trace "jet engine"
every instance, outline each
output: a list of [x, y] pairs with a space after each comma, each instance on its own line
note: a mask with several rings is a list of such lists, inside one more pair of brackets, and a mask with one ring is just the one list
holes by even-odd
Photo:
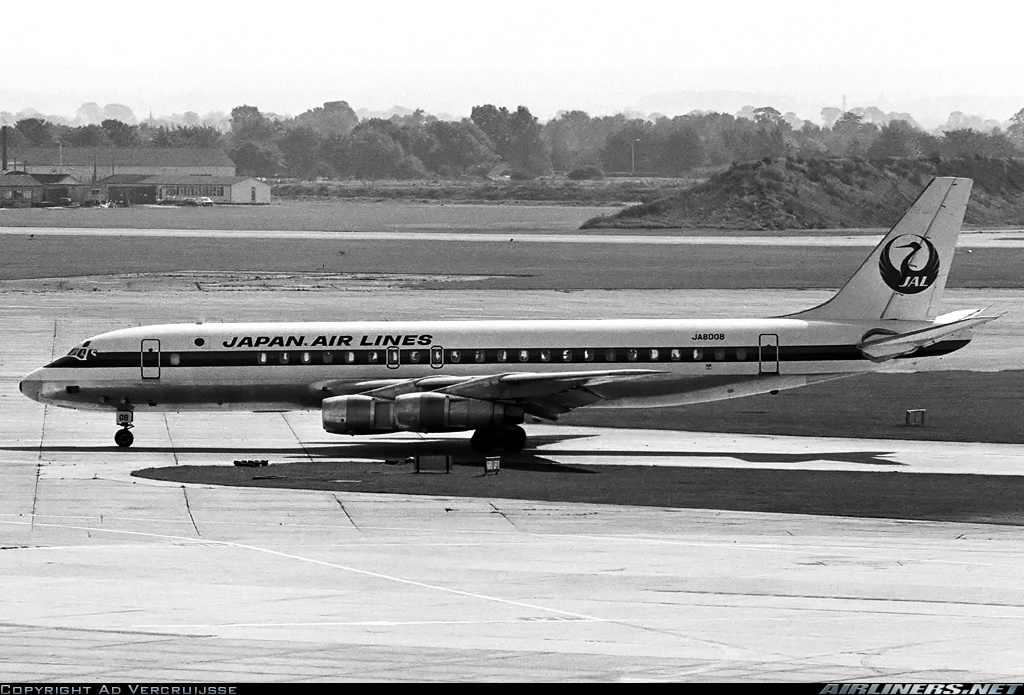
[[337, 434], [367, 434], [399, 431], [432, 432], [507, 428], [524, 422], [524, 411], [516, 406], [431, 392], [400, 395], [394, 401], [362, 395], [340, 396], [325, 399], [322, 403], [322, 420], [325, 431]]
[[338, 434], [365, 434], [395, 431], [393, 412], [394, 402], [362, 395], [330, 397], [322, 401], [322, 416], [323, 428], [328, 432]]
[[394, 422], [397, 429], [421, 432], [456, 431], [460, 430], [504, 428], [524, 422], [524, 413], [520, 407], [432, 392], [399, 395], [394, 402]]

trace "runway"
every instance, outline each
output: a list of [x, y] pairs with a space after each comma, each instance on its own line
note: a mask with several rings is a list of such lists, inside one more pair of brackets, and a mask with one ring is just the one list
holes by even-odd
[[[7, 288], [0, 343], [0, 571], [5, 587], [0, 635], [5, 677], [13, 681], [659, 680], [760, 681], [1019, 681], [1023, 675], [1016, 638], [1024, 631], [1022, 530], [1019, 525], [754, 512], [719, 509], [516, 500], [484, 493], [481, 497], [372, 494], [356, 491], [243, 488], [161, 482], [130, 475], [141, 468], [226, 467], [239, 458], [302, 462], [331, 451], [345, 485], [344, 450], [357, 440], [327, 436], [316, 413], [138, 416], [135, 449], [112, 447], [113, 417], [37, 406], [17, 393], [17, 379], [85, 336], [135, 322], [190, 320], [199, 312], [229, 320], [269, 313], [311, 318], [343, 300], [348, 314], [382, 312], [390, 319], [441, 305], [453, 316], [504, 315], [497, 293], [332, 292], [228, 292], [36, 291]], [[1024, 466], [1021, 445], [957, 444], [567, 428], [529, 428], [544, 442], [532, 454], [563, 466], [695, 467], [772, 476], [800, 471], [897, 475], [901, 481], [951, 473], [1019, 478]], [[524, 295], [516, 310], [533, 316], [662, 310], [683, 300], [728, 313], [720, 294], [538, 293]], [[1018, 317], [978, 340], [980, 351], [1020, 358]], [[751, 310], [802, 301], [813, 292], [759, 296]], [[979, 298], [950, 292], [953, 304]], [[506, 471], [480, 485], [505, 484]]]

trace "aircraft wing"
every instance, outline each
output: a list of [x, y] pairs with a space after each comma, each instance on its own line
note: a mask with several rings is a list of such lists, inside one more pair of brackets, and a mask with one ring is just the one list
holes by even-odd
[[370, 381], [340, 380], [314, 384], [313, 388], [325, 394], [340, 395], [361, 395], [390, 400], [406, 394], [431, 391], [456, 396], [517, 405], [529, 414], [552, 420], [569, 411], [601, 400], [602, 396], [590, 389], [599, 385], [661, 373], [657, 370], [641, 369], [622, 369], [567, 372], [503, 373], [474, 377], [432, 376], [409, 379], [377, 380]]
[[484, 400], [515, 404], [531, 415], [552, 420], [569, 411], [601, 400], [602, 396], [593, 391], [592, 387], [617, 381], [628, 380], [659, 373], [655, 370], [630, 369], [550, 373], [510, 373], [478, 377], [456, 384], [437, 389], [440, 393]]
[[981, 310], [960, 311], [940, 317], [929, 327], [862, 343], [857, 346], [865, 356], [877, 363], [912, 353], [918, 349], [932, 345], [956, 334], [999, 318], [999, 315], [981, 315]]
[[347, 395], [366, 395], [391, 400], [403, 394], [436, 390], [441, 387], [466, 381], [474, 377], [431, 376], [412, 379], [377, 379], [373, 380], [343, 379], [318, 382], [311, 385], [312, 389], [332, 396]]

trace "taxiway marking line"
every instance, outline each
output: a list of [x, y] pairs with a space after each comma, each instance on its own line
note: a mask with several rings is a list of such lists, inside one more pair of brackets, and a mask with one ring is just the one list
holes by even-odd
[[[507, 536], [510, 531], [480, 529], [436, 530], [402, 526], [361, 526], [357, 529], [362, 532], [384, 531], [418, 535], [419, 539], [407, 541], [361, 541], [344, 543], [344, 547], [393, 547], [430, 545], [440, 547], [465, 547], [492, 546], [494, 541], [432, 541], [425, 538], [432, 536], [448, 537], [453, 533], [470, 537]], [[908, 552], [930, 552], [931, 547], [908, 547], [887, 542], [866, 544], [847, 543], [841, 544], [809, 543], [807, 539], [798, 536], [792, 545], [781, 541], [752, 542], [748, 540], [729, 543], [728, 548], [802, 554], [813, 552], [881, 551], [904, 554]], [[582, 539], [601, 543], [614, 542], [643, 543], [655, 545], [702, 548], [725, 548], [721, 540], [685, 540], [655, 536], [582, 533], [540, 533], [516, 528], [518, 535], [540, 540], [574, 542]], [[1009, 564], [953, 561], [942, 558], [919, 558], [916, 562], [973, 566], [1020, 566], [1023, 562], [1019, 550], [1008, 541], [994, 541], [1007, 544], [1006, 550], [960, 550], [966, 553], [1000, 554], [1013, 562]], [[106, 522], [120, 522], [191, 525], [187, 520], [161, 517], [108, 516]], [[305, 529], [352, 530], [352, 526], [324, 523], [289, 523], [279, 524], [283, 528]], [[209, 526], [263, 526], [266, 522], [203, 520]], [[924, 520], [897, 520], [899, 525], [950, 526], [956, 523]], [[62, 515], [37, 515], [36, 519], [64, 519], [95, 520], [96, 516]], [[994, 529], [1008, 530], [1020, 528], [971, 524], [974, 531], [986, 533]], [[952, 537], [917, 538], [937, 545], [952, 542]], [[32, 546], [31, 549], [63, 548], [94, 548], [90, 546]], [[844, 520], [886, 522], [894, 521], [886, 518], [851, 518]], [[526, 540], [503, 541], [502, 546], [514, 547], [524, 545]], [[779, 517], [786, 514], [769, 512], [734, 512], [738, 515], [768, 514]], [[17, 523], [2, 517], [21, 517], [17, 513], [0, 514], [0, 523]], [[80, 528], [66, 524], [49, 523], [54, 528]], [[808, 515], [790, 515], [801, 521]], [[173, 487], [180, 488], [180, 483], [172, 483]], [[329, 493], [332, 502], [336, 493]], [[192, 537], [192, 542], [203, 542]], [[318, 542], [315, 547], [325, 547]], [[319, 494], [319, 490], [308, 493]]]
[[[886, 555], [875, 560], [887, 562], [908, 561], [919, 564], [996, 568], [1020, 568], [1022, 564], [1019, 553], [1014, 547], [1003, 551], [985, 550], [987, 554], [1000, 553], [1007, 562], [983, 562], [932, 557], [907, 558], [907, 552], [933, 555], [934, 548], [866, 545], [832, 545], [820, 543], [787, 545], [782, 543], [760, 543], [746, 542], [725, 544], [717, 541], [682, 540], [636, 536], [629, 537], [588, 534], [540, 534], [519, 530], [520, 534], [541, 541], [549, 542], [586, 540], [601, 543], [612, 541], [678, 547], [748, 550], [795, 555], [820, 553], [836, 555], [852, 551], [886, 551]], [[278, 551], [229, 542], [152, 533], [39, 522], [37, 517], [36, 526], [85, 530], [93, 530], [175, 540], [184, 540], [196, 544], [243, 548], [289, 557]], [[344, 543], [344, 547], [405, 547], [494, 547], [494, 542], [449, 541], [370, 542]], [[64, 551], [89, 550], [100, 548], [121, 548], [162, 549], [157, 546], [99, 544], [95, 545], [45, 545], [12, 547], [12, 550], [31, 551], [60, 550]], [[359, 532], [382, 531], [416, 532], [437, 535], [440, 532], [427, 532], [422, 529], [398, 527], [357, 527]], [[189, 524], [182, 520], [107, 517], [109, 521], [124, 521]], [[352, 530], [350, 526], [287, 524], [296, 528], [326, 528], [340, 530]], [[463, 530], [459, 532], [474, 535], [507, 535], [506, 531]], [[533, 544], [526, 541], [501, 542], [502, 547], [520, 547]], [[372, 572], [337, 565], [338, 568], [374, 576]], [[838, 567], [843, 560], [828, 556], [823, 561], [836, 560], [831, 564]], [[416, 582], [386, 575], [379, 575], [383, 578], [399, 581]], [[0, 523], [23, 525], [27, 523], [0, 519]], [[203, 522], [209, 525], [236, 524], [236, 522]], [[305, 561], [319, 564], [323, 561], [295, 556]], [[443, 591], [460, 591], [425, 584]], [[604, 621], [611, 620], [585, 616], [589, 619]], [[342, 547], [338, 544], [325, 547]]]
[[[580, 620], [606, 623], [605, 619], [543, 606], [441, 586], [324, 561], [251, 545], [208, 539], [201, 539], [163, 534], [59, 524], [36, 523], [35, 526], [103, 533], [110, 533], [145, 537], [204, 545], [214, 545], [242, 549], [349, 572], [378, 579], [461, 596], [565, 616]], [[31, 523], [3, 520], [0, 523], [25, 526]]]
[[292, 622], [244, 623], [209, 624], [173, 624], [165, 623], [132, 625], [132, 629], [175, 629], [188, 628], [192, 629], [257, 628], [303, 627], [332, 627], [345, 626], [349, 627], [366, 626], [370, 627], [377, 626], [390, 627], [424, 625], [473, 625], [496, 624], [517, 624], [525, 622], [574, 622], [589, 621], [589, 619], [567, 618], [522, 618], [520, 619], [490, 620], [473, 621], [469, 620], [399, 621], [377, 620], [368, 621]]

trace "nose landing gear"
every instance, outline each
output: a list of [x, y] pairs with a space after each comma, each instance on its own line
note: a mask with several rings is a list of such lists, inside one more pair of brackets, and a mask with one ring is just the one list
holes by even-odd
[[133, 411], [118, 411], [116, 423], [122, 428], [115, 433], [114, 440], [117, 446], [122, 448], [126, 448], [131, 446], [134, 440], [134, 436], [130, 430], [133, 426]]

